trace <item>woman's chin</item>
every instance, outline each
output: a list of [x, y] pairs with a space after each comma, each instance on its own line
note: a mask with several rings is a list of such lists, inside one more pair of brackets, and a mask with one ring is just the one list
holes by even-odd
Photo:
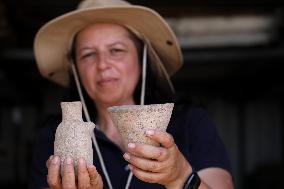
[[118, 98], [114, 96], [104, 96], [102, 97], [98, 100], [95, 101], [99, 103], [99, 104], [103, 104], [108, 106], [108, 107], [112, 106], [121, 105], [123, 104], [123, 101], [122, 103], [120, 99], [122, 98]]
[[127, 105], [134, 104], [134, 100], [132, 98], [128, 99], [122, 100], [122, 98], [112, 97], [108, 98], [104, 97], [105, 98], [102, 98], [98, 101], [98, 100], [95, 102], [99, 102], [101, 104], [104, 106], [108, 107], [115, 106]]

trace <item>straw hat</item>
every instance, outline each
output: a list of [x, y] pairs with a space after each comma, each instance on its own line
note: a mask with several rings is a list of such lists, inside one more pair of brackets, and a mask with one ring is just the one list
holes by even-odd
[[151, 66], [160, 77], [169, 80], [169, 76], [176, 72], [182, 64], [182, 56], [180, 48], [176, 38], [173, 32], [163, 18], [157, 13], [151, 9], [141, 6], [132, 5], [127, 2], [120, 0], [86, 0], [81, 2], [77, 10], [72, 11], [56, 18], [44, 25], [38, 32], [35, 38], [34, 49], [36, 61], [41, 75], [63, 86], [68, 86], [69, 80], [69, 74], [70, 60], [68, 57], [73, 39], [77, 32], [89, 24], [94, 23], [112, 23], [121, 25], [126, 27], [129, 29], [147, 44], [148, 48], [148, 55], [152, 64]]

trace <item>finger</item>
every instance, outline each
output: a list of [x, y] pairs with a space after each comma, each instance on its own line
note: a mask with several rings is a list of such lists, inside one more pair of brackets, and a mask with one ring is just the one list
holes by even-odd
[[84, 188], [89, 188], [91, 184], [90, 183], [90, 179], [86, 164], [85, 160], [83, 158], [79, 158], [78, 165], [78, 183], [79, 189]]
[[154, 172], [156, 173], [160, 172], [164, 170], [166, 166], [162, 163], [158, 161], [154, 160], [151, 160], [139, 157], [125, 153], [123, 157], [127, 161], [132, 165], [144, 171], [150, 172]]
[[67, 157], [64, 161], [63, 169], [62, 184], [63, 188], [73, 189], [73, 188], [75, 189], [76, 187], [75, 181], [75, 177], [73, 161], [70, 157]]
[[52, 154], [46, 162], [46, 166], [48, 169], [51, 162], [52, 158], [53, 160], [53, 156]]
[[169, 153], [168, 149], [167, 149], [163, 147], [158, 147], [150, 145], [145, 144], [141, 144], [137, 143], [136, 144], [132, 143], [129, 143], [128, 146], [128, 151], [132, 154], [136, 156], [143, 157], [141, 158], [154, 159], [159, 161], [163, 161], [165, 160], [169, 157]]
[[89, 165], [87, 168], [89, 173], [91, 186], [96, 186], [96, 188], [103, 188], [103, 184], [101, 176], [99, 174], [96, 169], [94, 165]]
[[145, 182], [152, 183], [159, 183], [159, 181], [163, 178], [163, 174], [159, 173], [147, 172], [140, 169], [132, 165], [128, 165], [133, 174], [139, 179]]
[[169, 133], [161, 131], [155, 130], [149, 130], [147, 131], [146, 132], [146, 136], [147, 136], [153, 140], [159, 143], [164, 147], [166, 148], [170, 148], [174, 146], [174, 141], [173, 137]]
[[57, 156], [53, 156], [52, 158], [51, 156], [50, 162], [48, 168], [48, 172], [47, 179], [48, 185], [51, 187], [49, 188], [57, 189], [61, 188], [61, 184], [60, 171], [60, 158]]

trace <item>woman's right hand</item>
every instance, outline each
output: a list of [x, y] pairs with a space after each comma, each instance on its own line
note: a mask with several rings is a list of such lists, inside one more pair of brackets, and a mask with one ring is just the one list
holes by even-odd
[[91, 165], [87, 166], [85, 161], [83, 158], [79, 158], [78, 165], [78, 180], [76, 180], [74, 170], [74, 164], [72, 159], [70, 158], [66, 158], [62, 167], [63, 168], [62, 173], [62, 175], [60, 175], [60, 158], [57, 156], [49, 156], [51, 157], [47, 160], [46, 164], [48, 171], [47, 180], [48, 184], [51, 189], [66, 189], [64, 188], [73, 189], [102, 189], [103, 187], [103, 183], [101, 177], [96, 170], [95, 166]]

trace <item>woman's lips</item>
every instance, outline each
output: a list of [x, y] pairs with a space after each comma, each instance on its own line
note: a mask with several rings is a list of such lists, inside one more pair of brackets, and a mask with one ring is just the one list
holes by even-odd
[[107, 85], [111, 84], [117, 80], [118, 79], [112, 78], [104, 78], [106, 79], [102, 79], [97, 82], [98, 84], [102, 86], [103, 85]]

